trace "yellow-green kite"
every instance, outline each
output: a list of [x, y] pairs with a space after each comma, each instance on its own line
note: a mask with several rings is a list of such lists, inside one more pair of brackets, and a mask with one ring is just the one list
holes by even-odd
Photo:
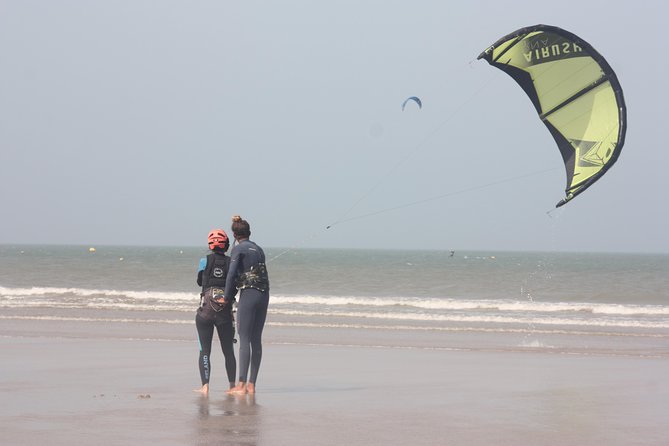
[[621, 86], [614, 72], [605, 59], [589, 44], [574, 34], [556, 27], [545, 25], [538, 25], [520, 29], [500, 39], [478, 56], [511, 76], [523, 89], [532, 101], [541, 119], [547, 127], [558, 145], [564, 161], [567, 175], [566, 197], [558, 203], [556, 207], [562, 206], [586, 189], [603, 176], [618, 158], [624, 143], [626, 128], [626, 109]]

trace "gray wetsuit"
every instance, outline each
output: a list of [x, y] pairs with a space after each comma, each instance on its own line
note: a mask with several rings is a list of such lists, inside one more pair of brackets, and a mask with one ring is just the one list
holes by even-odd
[[238, 288], [240, 292], [237, 309], [237, 330], [239, 334], [239, 381], [255, 384], [257, 377], [262, 357], [262, 333], [266, 319], [269, 300], [269, 282], [265, 262], [265, 255], [262, 249], [251, 240], [243, 240], [232, 249], [230, 267], [226, 280], [225, 298], [228, 302], [234, 299]]

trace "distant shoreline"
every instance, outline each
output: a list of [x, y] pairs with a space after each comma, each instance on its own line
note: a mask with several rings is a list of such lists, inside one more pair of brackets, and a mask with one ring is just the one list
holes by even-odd
[[[519, 250], [497, 249], [457, 249], [445, 248], [439, 249], [381, 248], [346, 248], [324, 247], [304, 247], [268, 246], [264, 249], [273, 255], [283, 251], [302, 251], [306, 252], [315, 251], [342, 252], [375, 252], [396, 253], [419, 252], [442, 252], [450, 254], [454, 250], [457, 256], [470, 255], [527, 254], [538, 255], [609, 255], [652, 256], [669, 256], [669, 252], [657, 251], [638, 252], [634, 251], [571, 251]], [[35, 249], [54, 248], [66, 248], [81, 249], [86, 253], [92, 246], [97, 251], [106, 248], [113, 250], [127, 248], [154, 249], [159, 250], [164, 249], [198, 251], [206, 253], [207, 247], [192, 245], [140, 245], [118, 244], [84, 244], [80, 243], [74, 244], [46, 244], [14, 243], [4, 242], [0, 244], [0, 248], [18, 249], [25, 248]]]

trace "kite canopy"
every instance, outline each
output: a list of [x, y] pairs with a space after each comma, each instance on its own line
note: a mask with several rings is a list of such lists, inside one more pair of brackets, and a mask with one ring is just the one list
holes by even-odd
[[577, 36], [560, 28], [546, 25], [537, 25], [520, 29], [500, 39], [478, 56], [511, 76], [523, 89], [532, 101], [541, 119], [549, 130], [558, 145], [564, 161], [567, 175], [566, 197], [558, 203], [556, 207], [562, 206], [596, 182], [616, 162], [624, 143], [626, 128], [626, 110], [622, 90], [616, 75], [604, 58], [589, 44]]
[[421, 100], [417, 97], [415, 96], [413, 96], [408, 98], [403, 102], [402, 106], [402, 110], [403, 112], [406, 106], [409, 101], [414, 101], [418, 106], [420, 110], [422, 108], [422, 104]]

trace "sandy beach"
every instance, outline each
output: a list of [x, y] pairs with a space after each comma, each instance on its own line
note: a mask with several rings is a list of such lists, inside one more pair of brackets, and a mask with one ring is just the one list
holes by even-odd
[[[669, 445], [669, 361], [663, 356], [563, 351], [553, 353], [489, 348], [460, 349], [430, 346], [393, 347], [328, 340], [328, 333], [309, 330], [309, 341], [297, 331], [267, 326], [263, 364], [256, 396], [228, 396], [224, 394], [223, 361], [220, 351], [213, 354], [213, 377], [209, 399], [191, 391], [200, 385], [196, 366], [197, 346], [189, 325], [149, 327], [122, 323], [101, 326], [52, 321], [3, 320], [0, 324], [0, 354], [2, 358], [0, 425], [4, 444], [53, 446], [77, 444], [132, 445], [338, 445], [342, 444], [483, 445]], [[449, 337], [446, 333], [431, 334], [435, 345]], [[365, 340], [365, 331], [360, 331], [356, 339]], [[488, 334], [491, 346], [498, 335]], [[152, 327], [157, 336], [146, 335]]]

